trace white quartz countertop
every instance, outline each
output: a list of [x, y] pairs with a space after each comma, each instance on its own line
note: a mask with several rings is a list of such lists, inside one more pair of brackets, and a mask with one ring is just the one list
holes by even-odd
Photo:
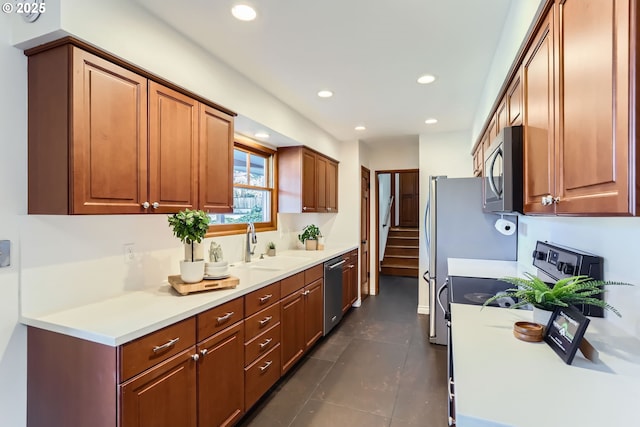
[[501, 278], [506, 276], [515, 277], [523, 276], [523, 272], [535, 272], [535, 268], [531, 265], [527, 265], [513, 261], [492, 260], [480, 259], [452, 258], [448, 258], [448, 275], [453, 276], [493, 278]]
[[22, 314], [20, 323], [111, 346], [117, 346], [251, 292], [339, 255], [357, 248], [357, 246], [330, 247], [320, 251], [290, 250], [281, 252], [275, 257], [268, 257], [263, 260], [255, 260], [250, 263], [233, 263], [230, 269], [231, 275], [240, 278], [240, 283], [236, 288], [195, 293], [183, 296], [179, 295], [166, 281], [157, 287], [138, 291], [127, 292], [112, 298], [51, 313], [36, 315]]
[[599, 427], [622, 425], [636, 425], [640, 390], [640, 340], [623, 332], [604, 319], [591, 318], [585, 337], [599, 352], [599, 362], [595, 364], [585, 359], [578, 350], [572, 365], [566, 365], [546, 343], [528, 343], [516, 339], [512, 332], [513, 322], [521, 320], [531, 320], [532, 315], [530, 311], [468, 305], [452, 304], [452, 324], [457, 427], [502, 426], [525, 427], [557, 427], [564, 426]]

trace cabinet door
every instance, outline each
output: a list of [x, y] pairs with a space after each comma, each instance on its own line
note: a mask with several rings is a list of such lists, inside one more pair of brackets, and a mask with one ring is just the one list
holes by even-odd
[[73, 47], [72, 120], [72, 186], [70, 198], [71, 212], [75, 214], [115, 214], [140, 213], [144, 211], [141, 205], [147, 199], [147, 82], [145, 78], [79, 49]]
[[305, 317], [304, 321], [305, 333], [305, 349], [309, 349], [314, 344], [321, 338], [323, 333], [324, 307], [323, 284], [323, 279], [319, 279], [305, 287]]
[[148, 211], [159, 213], [174, 213], [186, 208], [193, 209], [197, 206], [197, 173], [198, 104], [195, 100], [150, 80], [149, 85], [149, 201], [152, 206]]
[[508, 120], [508, 112], [507, 107], [506, 96], [501, 102], [498, 107], [496, 111], [496, 122], [495, 135], [499, 134], [500, 130], [509, 125]]
[[195, 349], [191, 348], [181, 353], [138, 376], [120, 385], [121, 427], [173, 427], [177, 426], [196, 427], [197, 396], [196, 391], [196, 362], [192, 358]]
[[349, 259], [343, 267], [342, 272], [342, 313], [345, 314], [348, 310], [350, 306], [351, 294], [351, 277], [349, 265]]
[[559, 3], [560, 29], [559, 37], [560, 51], [563, 59], [560, 71], [560, 93], [561, 121], [557, 167], [559, 172], [557, 189], [560, 200], [556, 207], [556, 213], [572, 213], [629, 214], [635, 210], [630, 200], [629, 165], [629, 55], [629, 0], [567, 0]]
[[522, 124], [522, 85], [521, 70], [514, 77], [507, 90], [506, 96], [507, 104], [509, 126], [517, 126]]
[[234, 128], [233, 117], [200, 103], [200, 135], [199, 142], [200, 148], [199, 171], [199, 208], [209, 213], [228, 213], [233, 211], [233, 136]]
[[316, 158], [316, 154], [307, 150], [303, 150], [302, 157], [302, 212], [317, 212], [317, 185]]
[[327, 211], [332, 212], [338, 212], [338, 163], [333, 161], [329, 160], [327, 164], [327, 178], [326, 183], [327, 205]]
[[198, 426], [202, 427], [217, 426], [230, 426], [240, 419], [244, 412], [244, 322], [239, 322], [199, 344], [197, 348], [200, 355], [198, 363]]
[[304, 289], [296, 292], [281, 300], [281, 373], [283, 374], [289, 370], [303, 355], [305, 348], [305, 306]]
[[555, 66], [553, 26], [554, 18], [554, 7], [552, 7], [531, 47], [524, 60], [523, 70], [524, 116], [524, 194], [525, 202], [524, 209], [526, 213], [553, 213], [554, 209], [553, 205], [542, 205], [541, 200], [542, 196], [553, 195], [555, 186], [554, 175], [555, 114], [554, 101], [554, 72]]
[[328, 163], [327, 159], [321, 156], [316, 155], [316, 174], [317, 196], [317, 211], [322, 212], [326, 212], [328, 205], [328, 190], [327, 185]]
[[358, 298], [358, 273], [359, 259], [357, 251], [351, 252], [350, 261], [350, 289], [351, 287], [350, 294], [350, 304], [354, 304]]

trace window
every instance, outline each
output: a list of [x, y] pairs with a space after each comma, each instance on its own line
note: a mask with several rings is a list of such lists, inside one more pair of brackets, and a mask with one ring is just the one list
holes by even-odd
[[210, 214], [211, 219], [209, 231], [209, 235], [215, 235], [236, 234], [245, 232], [247, 222], [254, 222], [257, 231], [276, 230], [277, 192], [274, 187], [275, 177], [275, 151], [242, 137], [236, 137], [233, 160], [233, 213], [221, 214]]

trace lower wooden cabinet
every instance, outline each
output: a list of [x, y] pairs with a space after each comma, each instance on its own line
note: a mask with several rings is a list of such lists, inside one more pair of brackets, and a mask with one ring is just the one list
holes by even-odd
[[322, 337], [324, 328], [324, 292], [323, 279], [318, 279], [304, 288], [304, 294], [305, 316], [304, 320], [305, 330], [305, 352], [309, 349]]
[[347, 254], [343, 254], [343, 258], [346, 262], [343, 266], [343, 280], [342, 287], [343, 285], [342, 302], [342, 312], [344, 315], [358, 299], [358, 268], [359, 264], [358, 259], [359, 259], [357, 249]]
[[252, 364], [245, 368], [245, 394], [246, 408], [250, 408], [271, 386], [275, 384], [280, 377], [280, 345], [277, 345]]
[[121, 411], [120, 427], [173, 427], [177, 426], [192, 427], [197, 427], [196, 410], [197, 406], [196, 377], [197, 363], [194, 348], [190, 348], [121, 385], [120, 389]]
[[198, 364], [197, 385], [198, 397], [198, 427], [221, 426], [230, 426], [236, 423], [242, 416], [245, 410], [244, 365], [244, 326], [242, 322], [238, 323], [202, 342], [197, 347], [199, 357]]
[[359, 288], [358, 283], [359, 277], [358, 273], [359, 263], [359, 259], [358, 250], [351, 251], [350, 258], [350, 305], [354, 304], [358, 299], [358, 294]]

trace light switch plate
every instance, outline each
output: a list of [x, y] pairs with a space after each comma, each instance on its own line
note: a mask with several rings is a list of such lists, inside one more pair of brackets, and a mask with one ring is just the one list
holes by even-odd
[[10, 241], [8, 240], [0, 240], [0, 268], [7, 267], [11, 266], [10, 265]]

